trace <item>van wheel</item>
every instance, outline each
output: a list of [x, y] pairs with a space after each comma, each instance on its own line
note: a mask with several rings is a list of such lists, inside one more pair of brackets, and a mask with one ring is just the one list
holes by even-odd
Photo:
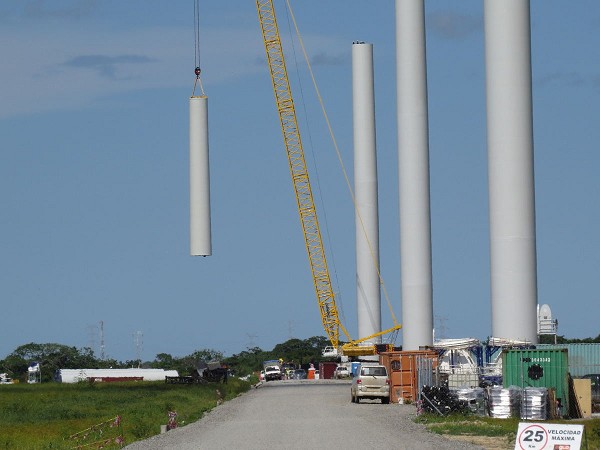
[[351, 403], [355, 403], [356, 402], [355, 399], [354, 395], [352, 393], [351, 396]]
[[381, 400], [382, 404], [389, 404], [390, 402], [390, 398], [388, 397], [383, 397]]

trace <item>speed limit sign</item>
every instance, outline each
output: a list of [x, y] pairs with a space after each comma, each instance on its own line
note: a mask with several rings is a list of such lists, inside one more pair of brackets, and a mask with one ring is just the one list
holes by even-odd
[[568, 450], [580, 450], [584, 429], [583, 425], [550, 424], [546, 423], [519, 423], [515, 446], [515, 450]]

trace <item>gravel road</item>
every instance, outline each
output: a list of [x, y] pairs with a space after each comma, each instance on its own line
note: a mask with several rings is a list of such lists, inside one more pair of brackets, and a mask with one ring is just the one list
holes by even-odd
[[424, 426], [414, 423], [415, 409], [413, 405], [383, 405], [376, 401], [364, 401], [359, 404], [350, 403], [350, 382], [329, 380], [303, 380], [299, 381], [276, 381], [267, 383], [217, 407], [197, 422], [127, 446], [128, 450], [179, 449], [265, 449], [269, 448], [292, 449], [332, 449], [336, 448], [371, 449], [483, 449], [475, 445], [449, 440], [426, 431]]

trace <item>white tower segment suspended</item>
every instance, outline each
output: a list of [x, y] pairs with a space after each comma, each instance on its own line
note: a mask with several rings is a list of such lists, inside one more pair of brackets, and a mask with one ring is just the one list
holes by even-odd
[[212, 254], [211, 231], [210, 198], [209, 146], [208, 133], [208, 96], [190, 96], [189, 105], [189, 135], [190, 147], [189, 151], [190, 187], [190, 255], [195, 256], [208, 256]]
[[[205, 94], [201, 82], [199, 28], [199, 0], [194, 0], [194, 9], [195, 53], [195, 76], [194, 87], [189, 102], [189, 160], [190, 206], [190, 255], [195, 256], [210, 256], [212, 252], [210, 202], [209, 140], [208, 133], [208, 98]], [[198, 85], [202, 94], [197, 96], [195, 92]]]

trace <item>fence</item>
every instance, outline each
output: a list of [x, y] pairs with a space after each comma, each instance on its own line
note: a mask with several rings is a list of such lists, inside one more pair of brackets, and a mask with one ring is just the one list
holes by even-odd
[[[74, 449], [78, 449], [95, 448], [95, 449], [104, 448], [116, 447], [120, 448], [124, 446], [124, 441], [121, 416], [117, 416], [114, 418], [88, 428], [79, 432], [69, 436], [67, 440], [74, 441]], [[93, 442], [86, 442], [89, 440]]]

